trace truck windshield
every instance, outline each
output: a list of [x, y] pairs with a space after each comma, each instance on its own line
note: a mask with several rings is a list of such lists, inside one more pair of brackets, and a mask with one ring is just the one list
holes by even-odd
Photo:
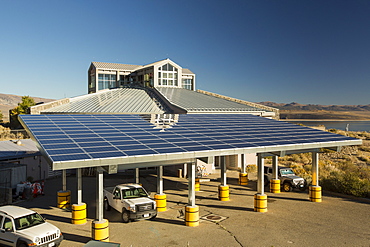
[[282, 175], [295, 175], [293, 171], [290, 169], [282, 169], [280, 170], [281, 174]]
[[132, 188], [128, 189], [122, 189], [122, 195], [124, 199], [131, 198], [144, 197], [148, 197], [148, 195], [144, 189], [142, 188]]
[[19, 230], [20, 230], [31, 227], [36, 225], [41, 224], [45, 222], [41, 215], [38, 214], [38, 213], [34, 213], [29, 215], [24, 216], [14, 219], [16, 229]]

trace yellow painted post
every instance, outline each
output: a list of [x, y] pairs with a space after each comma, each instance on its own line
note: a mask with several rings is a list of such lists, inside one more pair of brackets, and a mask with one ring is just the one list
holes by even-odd
[[92, 239], [95, 240], [106, 242], [109, 242], [109, 224], [108, 220], [104, 219], [101, 221], [96, 221], [96, 220], [92, 222]]
[[154, 198], [156, 202], [156, 206], [157, 212], [162, 212], [166, 211], [166, 194], [156, 194], [155, 193]]
[[195, 206], [197, 205], [193, 206], [186, 206], [185, 209], [185, 220], [186, 226], [195, 227], [199, 225], [199, 206]]
[[219, 185], [218, 190], [219, 188], [219, 200], [222, 201], [229, 201], [229, 187], [228, 185], [224, 186], [223, 185]]
[[72, 207], [72, 224], [85, 224], [86, 222], [86, 214], [87, 216], [86, 209], [86, 203], [83, 203], [79, 204], [73, 204]]
[[257, 212], [267, 212], [267, 195], [265, 194], [258, 194], [258, 193], [254, 195], [254, 211]]
[[197, 178], [195, 180], [195, 191], [200, 191], [200, 180], [201, 179]]
[[282, 192], [280, 190], [281, 185], [280, 184], [280, 179], [271, 179], [270, 182], [270, 192], [273, 193], [278, 193]]
[[313, 185], [309, 186], [309, 198], [311, 202], [322, 202], [322, 195], [321, 186], [316, 186]]
[[239, 185], [248, 185], [248, 173], [239, 173]]
[[71, 191], [69, 190], [64, 191], [62, 190], [57, 192], [58, 198], [58, 202], [57, 206], [58, 208], [67, 209], [71, 207], [71, 197], [70, 199]]

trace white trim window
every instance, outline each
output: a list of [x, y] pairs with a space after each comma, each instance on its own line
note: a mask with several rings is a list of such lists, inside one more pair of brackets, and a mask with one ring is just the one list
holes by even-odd
[[158, 85], [162, 86], [177, 87], [178, 87], [178, 69], [171, 65], [171, 64], [168, 63], [158, 68]]

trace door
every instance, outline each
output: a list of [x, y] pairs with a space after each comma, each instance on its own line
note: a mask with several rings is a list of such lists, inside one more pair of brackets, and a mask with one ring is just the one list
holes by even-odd
[[16, 246], [17, 235], [15, 234], [15, 230], [14, 223], [11, 218], [7, 217], [2, 217], [4, 218], [0, 228], [0, 243], [5, 245], [8, 246]]

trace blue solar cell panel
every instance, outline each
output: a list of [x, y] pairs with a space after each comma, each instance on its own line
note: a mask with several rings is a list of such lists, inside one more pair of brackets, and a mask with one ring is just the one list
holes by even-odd
[[22, 115], [21, 118], [26, 124], [34, 136], [49, 154], [53, 161], [99, 158], [121, 157], [127, 155], [143, 155], [163, 153], [192, 152], [211, 150], [218, 150], [254, 147], [266, 147], [280, 145], [285, 145], [301, 143], [330, 142], [354, 139], [287, 123], [245, 114], [198, 114], [194, 115], [179, 115], [179, 121], [170, 128], [166, 129], [162, 132], [146, 120], [151, 118], [134, 115]]

